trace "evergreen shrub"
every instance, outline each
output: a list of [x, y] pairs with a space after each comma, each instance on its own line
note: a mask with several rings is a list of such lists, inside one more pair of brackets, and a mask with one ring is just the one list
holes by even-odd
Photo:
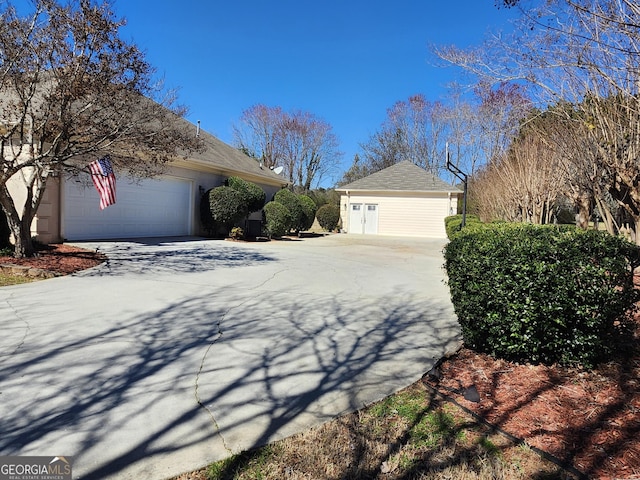
[[640, 264], [639, 247], [604, 232], [579, 230], [573, 227], [538, 226], [523, 224], [490, 224], [460, 231], [445, 248], [445, 263], [451, 295], [465, 343], [469, 348], [512, 361], [552, 364], [579, 365], [589, 368], [612, 358], [626, 331], [624, 327], [639, 295], [633, 283], [633, 269]]
[[[450, 216], [444, 218], [446, 234], [448, 238], [452, 239], [454, 235], [462, 229], [462, 214], [458, 214]], [[483, 224], [480, 219], [477, 215], [471, 214], [466, 214], [466, 223], [465, 228], [475, 226]]]
[[302, 217], [297, 229], [299, 231], [304, 231], [309, 230], [312, 226], [314, 222], [317, 209], [316, 205], [314, 201], [311, 197], [304, 195], [299, 195], [298, 200], [301, 206], [302, 210]]
[[242, 196], [247, 208], [248, 213], [256, 212], [262, 209], [265, 203], [266, 195], [262, 188], [254, 183], [246, 181], [239, 177], [233, 176], [226, 180], [226, 185], [239, 192]]
[[304, 214], [302, 205], [297, 195], [288, 189], [280, 189], [274, 196], [274, 201], [284, 206], [288, 209], [291, 218], [288, 230], [293, 229], [299, 231], [299, 227], [302, 222], [303, 216]]
[[269, 237], [279, 238], [289, 232], [291, 225], [291, 216], [288, 209], [280, 203], [272, 201], [265, 204], [263, 211], [264, 221], [263, 221], [265, 230]]
[[230, 187], [226, 186], [220, 186], [212, 189], [205, 193], [201, 200], [200, 211], [202, 224], [209, 234], [215, 236], [227, 236], [231, 228], [248, 214], [247, 205], [241, 193]]
[[334, 231], [337, 227], [340, 220], [340, 211], [338, 206], [333, 204], [326, 204], [321, 206], [316, 213], [316, 217], [321, 227], [326, 231]]

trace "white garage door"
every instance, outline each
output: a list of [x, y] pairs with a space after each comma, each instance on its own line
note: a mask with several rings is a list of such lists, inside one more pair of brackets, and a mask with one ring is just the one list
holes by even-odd
[[164, 177], [160, 179], [146, 179], [137, 184], [125, 179], [119, 179], [116, 186], [116, 203], [103, 210], [99, 209], [99, 197], [93, 185], [86, 185], [69, 180], [65, 182], [63, 205], [63, 237], [68, 240], [74, 240], [188, 235], [190, 231], [190, 220], [192, 216], [192, 183], [188, 181], [172, 177]]

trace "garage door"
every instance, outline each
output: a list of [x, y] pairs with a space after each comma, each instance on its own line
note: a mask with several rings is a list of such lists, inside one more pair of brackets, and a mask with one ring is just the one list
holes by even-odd
[[188, 235], [190, 231], [190, 220], [192, 216], [192, 182], [172, 177], [164, 177], [160, 179], [147, 179], [137, 183], [123, 179], [118, 181], [116, 188], [116, 203], [103, 210], [99, 210], [99, 197], [93, 185], [88, 185], [69, 180], [65, 182], [63, 202], [63, 237], [68, 240], [123, 238]]

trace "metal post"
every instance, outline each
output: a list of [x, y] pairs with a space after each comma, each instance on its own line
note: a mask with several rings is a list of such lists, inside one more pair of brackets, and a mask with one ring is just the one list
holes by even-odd
[[450, 158], [450, 154], [447, 141], [446, 146], [446, 168], [455, 176], [462, 181], [464, 186], [463, 191], [463, 207], [461, 228], [464, 228], [466, 225], [466, 212], [467, 202], [468, 180], [468, 175], [463, 172], [456, 166], [451, 163]]

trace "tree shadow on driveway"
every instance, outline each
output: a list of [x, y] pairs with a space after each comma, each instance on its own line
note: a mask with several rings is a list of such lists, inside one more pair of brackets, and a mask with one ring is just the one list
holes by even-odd
[[296, 432], [383, 397], [417, 380], [460, 336], [449, 306], [397, 290], [375, 300], [365, 296], [291, 294], [262, 291], [230, 294], [221, 288], [212, 288], [142, 316], [131, 315], [112, 319], [108, 328], [94, 329], [89, 327], [73, 332], [52, 325], [44, 336], [26, 338], [13, 355], [0, 363], [0, 431], [0, 455], [48, 453], [75, 455], [74, 473], [84, 478], [164, 478]]
[[89, 249], [96, 250], [107, 255], [108, 259], [105, 263], [95, 268], [79, 273], [84, 276], [114, 276], [132, 274], [158, 274], [191, 273], [273, 261], [273, 257], [264, 254], [254, 248], [241, 248], [223, 240], [207, 240], [186, 238], [184, 239], [151, 239], [77, 243], [73, 244]]

